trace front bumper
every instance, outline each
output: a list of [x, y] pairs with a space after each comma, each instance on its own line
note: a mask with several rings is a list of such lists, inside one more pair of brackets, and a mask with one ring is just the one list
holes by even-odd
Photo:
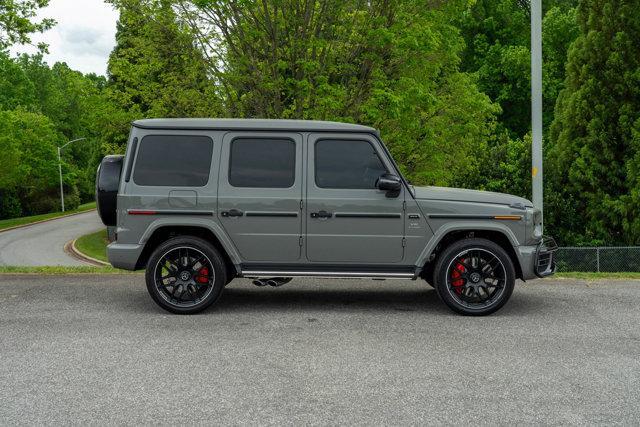
[[534, 260], [534, 272], [536, 276], [542, 278], [553, 274], [556, 270], [555, 257], [555, 253], [558, 249], [558, 246], [553, 238], [549, 236], [543, 236], [539, 244], [537, 245]]

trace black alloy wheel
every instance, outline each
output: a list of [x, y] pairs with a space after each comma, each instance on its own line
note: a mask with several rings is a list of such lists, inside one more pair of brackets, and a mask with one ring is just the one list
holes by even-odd
[[227, 282], [224, 261], [216, 249], [206, 241], [196, 237], [187, 236], [173, 238], [160, 245], [152, 254], [147, 265], [146, 275], [147, 289], [154, 300], [163, 308], [174, 313], [183, 314], [189, 314], [201, 311], [216, 301], [219, 297], [224, 286]]
[[515, 272], [512, 260], [502, 247], [491, 241], [484, 239], [471, 238], [462, 240], [451, 245], [441, 254], [435, 267], [436, 288], [440, 297], [450, 308], [459, 313], [467, 315], [486, 315], [494, 312], [504, 305], [511, 295], [515, 282]]

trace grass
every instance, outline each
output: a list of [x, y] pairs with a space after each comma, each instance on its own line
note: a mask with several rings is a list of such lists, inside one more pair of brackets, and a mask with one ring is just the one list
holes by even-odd
[[65, 266], [51, 266], [33, 267], [11, 266], [0, 266], [0, 274], [30, 274], [53, 275], [80, 274], [135, 274], [134, 272], [116, 269], [109, 266], [102, 267], [84, 266], [75, 266], [71, 267]]
[[49, 219], [65, 216], [70, 214], [82, 212], [97, 208], [95, 202], [91, 202], [79, 206], [77, 209], [71, 211], [61, 212], [55, 212], [51, 213], [32, 216], [0, 220], [0, 230], [11, 228], [17, 226], [29, 224]]
[[640, 272], [572, 272], [558, 272], [552, 277], [590, 280], [611, 279], [640, 279]]
[[106, 247], [108, 243], [106, 228], [97, 232], [85, 235], [76, 240], [75, 246], [78, 251], [92, 258], [107, 262]]

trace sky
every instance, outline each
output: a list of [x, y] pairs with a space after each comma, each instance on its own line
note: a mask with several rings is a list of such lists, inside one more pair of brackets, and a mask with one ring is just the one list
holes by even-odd
[[[31, 38], [34, 46], [43, 41], [49, 45], [49, 54], [45, 55], [45, 59], [51, 66], [56, 62], [66, 62], [70, 68], [86, 73], [92, 72], [102, 75], [106, 74], [108, 57], [115, 44], [116, 23], [118, 15], [111, 5], [106, 4], [101, 0], [51, 0], [49, 5], [38, 12], [38, 18], [46, 17], [55, 19], [58, 23], [55, 27], [41, 34], [34, 34]], [[11, 50], [12, 54], [21, 53], [34, 53], [38, 50], [32, 46], [14, 46]]]

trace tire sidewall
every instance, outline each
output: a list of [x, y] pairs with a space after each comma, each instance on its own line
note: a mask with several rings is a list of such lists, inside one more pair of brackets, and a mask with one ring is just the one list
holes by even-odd
[[[148, 292], [154, 301], [162, 308], [173, 313], [180, 314], [192, 314], [200, 312], [210, 306], [218, 300], [227, 282], [227, 275], [224, 261], [218, 250], [205, 240], [197, 237], [186, 236], [172, 238], [159, 245], [150, 256], [145, 273], [145, 278]], [[164, 254], [177, 247], [191, 247], [203, 253], [209, 258], [215, 273], [214, 281], [212, 290], [206, 298], [196, 305], [189, 307], [182, 307], [173, 305], [164, 299], [157, 288], [155, 282], [155, 271], [157, 263]]]
[[[466, 315], [474, 315], [478, 316], [491, 314], [500, 309], [509, 299], [513, 291], [515, 284], [515, 270], [512, 259], [501, 246], [489, 240], [478, 238], [469, 238], [454, 243], [444, 250], [436, 263], [434, 271], [435, 287], [439, 296], [443, 301], [449, 307], [455, 312]], [[449, 292], [447, 288], [447, 270], [449, 265], [455, 256], [464, 251], [473, 248], [477, 248], [488, 251], [497, 257], [502, 263], [505, 269], [506, 276], [504, 293], [491, 305], [486, 307], [474, 309], [461, 305]]]

